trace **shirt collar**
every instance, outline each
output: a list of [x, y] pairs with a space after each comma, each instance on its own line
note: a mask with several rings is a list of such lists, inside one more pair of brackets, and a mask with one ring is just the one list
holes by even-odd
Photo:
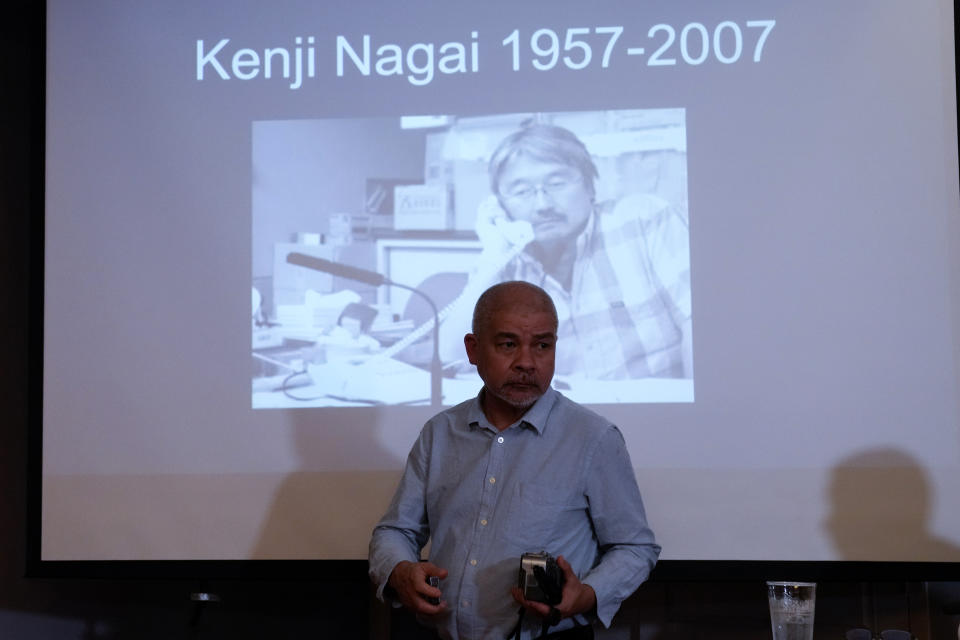
[[[556, 401], [557, 393], [551, 386], [546, 391], [527, 411], [518, 422], [521, 426], [525, 424], [531, 427], [541, 435], [544, 431], [548, 417]], [[468, 411], [468, 425], [473, 426], [479, 426], [496, 430], [488, 421], [481, 408], [481, 399], [483, 392], [483, 387], [473, 400]]]
[[592, 246], [593, 238], [599, 225], [599, 217], [595, 206], [590, 214], [583, 230], [578, 236], [576, 240], [576, 258], [578, 259], [585, 254], [587, 248]]

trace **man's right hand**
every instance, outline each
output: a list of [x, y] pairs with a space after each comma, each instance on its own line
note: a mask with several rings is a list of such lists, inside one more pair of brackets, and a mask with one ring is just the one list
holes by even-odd
[[[447, 577], [447, 570], [428, 562], [416, 562], [402, 561], [395, 566], [388, 580], [388, 585], [395, 591], [397, 599], [407, 608], [421, 615], [434, 615], [447, 609], [446, 602], [442, 600], [442, 592], [437, 588], [430, 586], [427, 581], [428, 576], [435, 576], [442, 580]], [[436, 598], [440, 600], [439, 605], [431, 604], [426, 598]]]

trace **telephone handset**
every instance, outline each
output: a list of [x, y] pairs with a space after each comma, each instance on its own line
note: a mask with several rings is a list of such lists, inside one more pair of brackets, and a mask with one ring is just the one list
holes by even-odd
[[[484, 253], [492, 256], [496, 254], [510, 254], [510, 260], [514, 257], [528, 245], [534, 238], [534, 234], [532, 226], [528, 221], [511, 219], [501, 206], [498, 199], [493, 195], [488, 195], [478, 207], [475, 230], [482, 244]], [[499, 265], [497, 271], [501, 270], [504, 265]]]
[[[534, 238], [533, 226], [527, 221], [510, 220], [495, 196], [489, 195], [478, 207], [475, 229], [483, 247], [477, 266], [463, 290], [453, 301], [437, 312], [441, 323], [462, 304], [472, 304], [486, 288], [492, 285], [497, 274], [525, 249]], [[434, 325], [434, 319], [430, 318], [402, 339], [387, 349], [375, 355], [374, 358], [390, 358], [415, 342], [432, 330]]]

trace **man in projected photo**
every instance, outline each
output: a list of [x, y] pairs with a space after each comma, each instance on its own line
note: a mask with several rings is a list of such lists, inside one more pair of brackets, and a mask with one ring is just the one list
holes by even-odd
[[[598, 620], [608, 627], [621, 602], [647, 578], [661, 550], [646, 522], [643, 504], [623, 437], [614, 425], [552, 389], [558, 321], [556, 309], [545, 291], [526, 282], [509, 282], [495, 285], [480, 296], [473, 314], [473, 330], [463, 338], [467, 354], [484, 383], [477, 396], [437, 415], [427, 422], [409, 455], [401, 481], [388, 510], [372, 534], [369, 558], [370, 574], [381, 598], [392, 597], [414, 612], [444, 639], [507, 638], [518, 623], [518, 608], [524, 609], [521, 638], [538, 637], [544, 619], [557, 631], [579, 625], [582, 638], [592, 638], [592, 621]], [[542, 550], [556, 556], [565, 579], [561, 600], [553, 607], [526, 600], [516, 587], [521, 555]], [[430, 539], [430, 561], [421, 562], [418, 555]], [[440, 579], [439, 589], [428, 584], [431, 575]]]
[[[586, 146], [570, 131], [559, 126], [536, 124], [520, 129], [503, 140], [491, 156], [488, 168], [492, 195], [480, 205], [475, 227], [484, 249], [466, 290], [479, 292], [494, 282], [519, 279], [542, 286], [555, 300], [559, 313], [559, 336], [567, 343], [558, 355], [557, 372], [562, 375], [577, 374], [594, 380], [654, 377], [692, 378], [691, 307], [687, 224], [666, 201], [653, 195], [631, 194], [615, 202], [596, 202], [597, 169]], [[444, 333], [445, 360], [450, 358], [468, 317], [462, 308], [458, 319], [451, 318]]]

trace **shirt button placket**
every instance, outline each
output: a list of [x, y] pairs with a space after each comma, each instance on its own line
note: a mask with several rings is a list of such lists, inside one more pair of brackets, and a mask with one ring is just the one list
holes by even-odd
[[[488, 518], [496, 502], [496, 491], [497, 475], [502, 457], [502, 450], [501, 446], [505, 440], [503, 436], [498, 434], [491, 444], [488, 454], [487, 481], [481, 495], [481, 514], [478, 520], [480, 526], [475, 531], [471, 545], [466, 554], [467, 562], [467, 571], [476, 570], [480, 564], [478, 552], [489, 546], [488, 536], [493, 532], [488, 528], [489, 522]], [[472, 599], [468, 593], [463, 593], [461, 599], [461, 607], [469, 610]]]

